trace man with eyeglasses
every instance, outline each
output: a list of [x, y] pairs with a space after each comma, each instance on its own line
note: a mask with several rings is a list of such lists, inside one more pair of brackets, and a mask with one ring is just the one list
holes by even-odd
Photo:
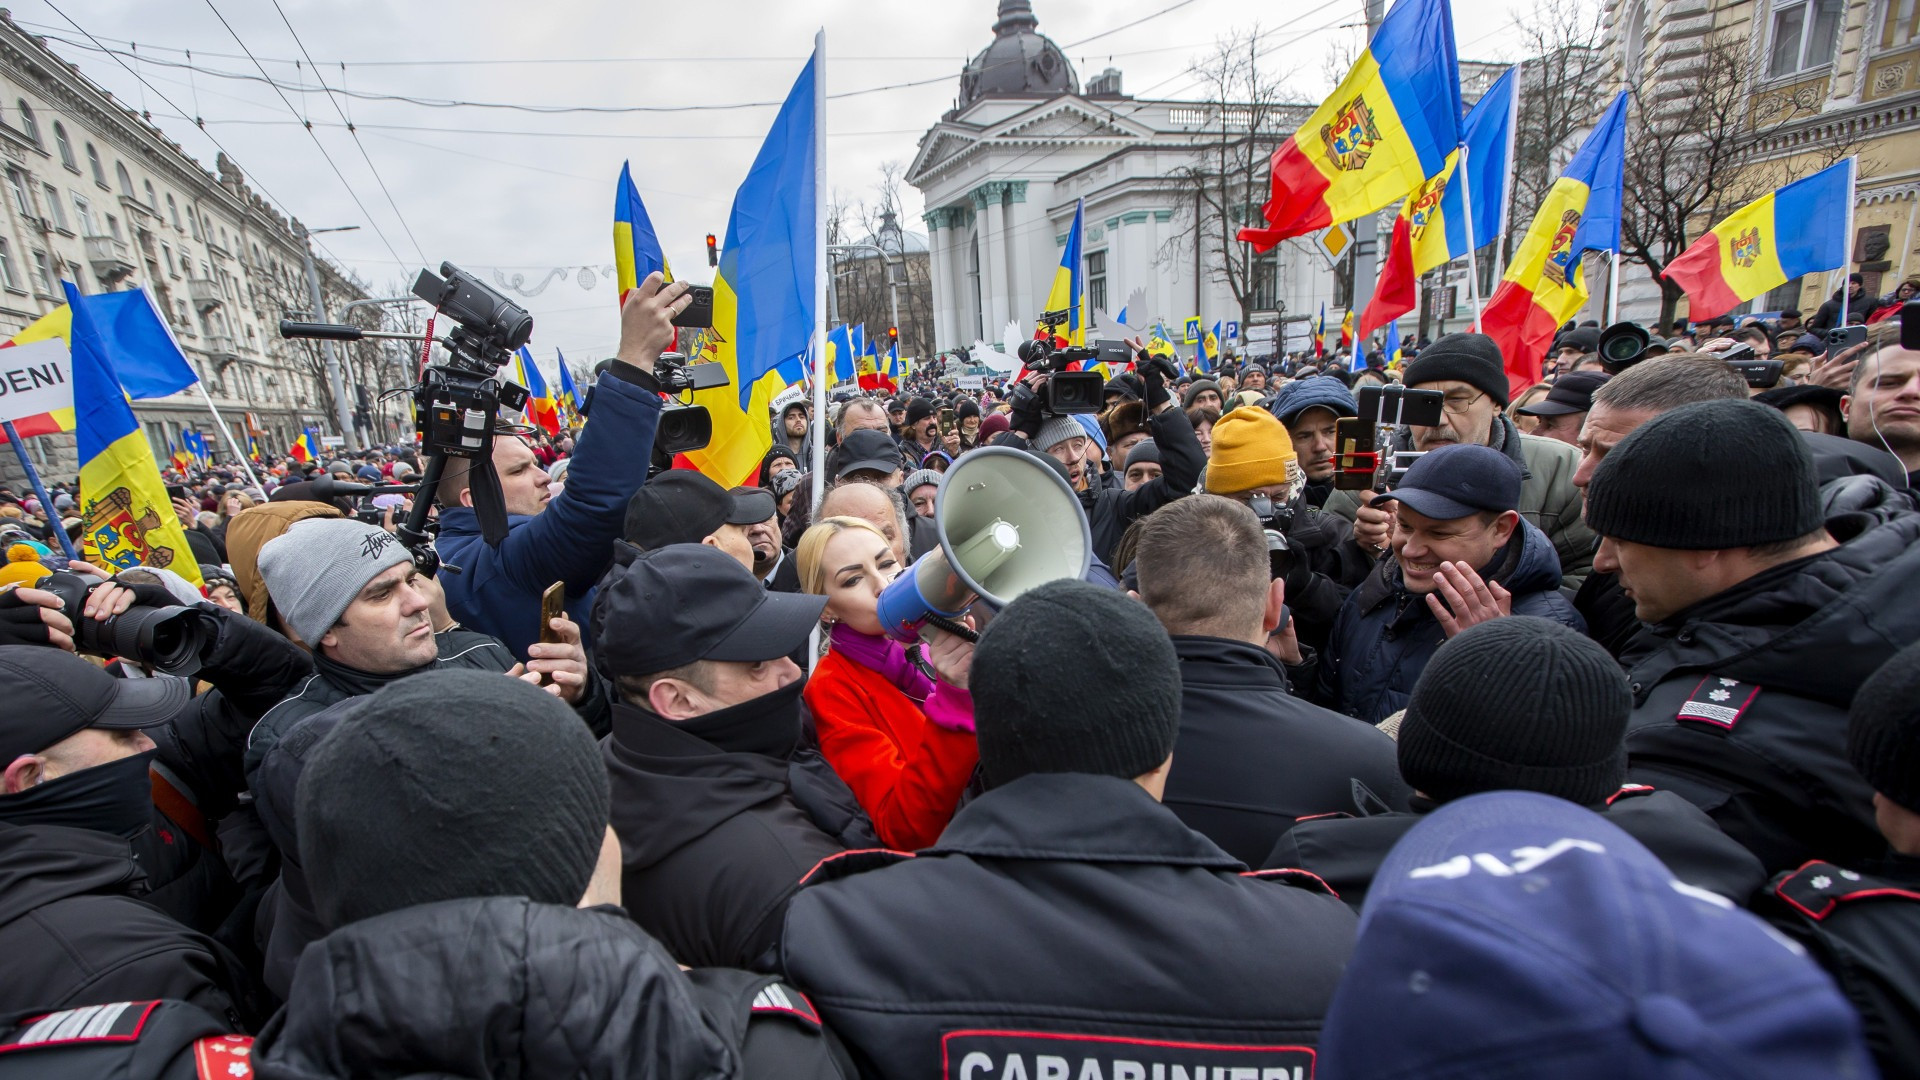
[[[1423, 452], [1454, 444], [1484, 445], [1504, 454], [1521, 469], [1522, 485], [1516, 509], [1520, 517], [1546, 534], [1561, 561], [1562, 587], [1576, 590], [1591, 569], [1596, 538], [1581, 518], [1581, 495], [1572, 482], [1581, 457], [1576, 449], [1563, 442], [1521, 434], [1503, 412], [1509, 402], [1508, 383], [1499, 348], [1491, 338], [1477, 333], [1443, 335], [1404, 369], [1405, 386], [1442, 391], [1446, 398], [1441, 425], [1403, 427], [1396, 448]], [[1354, 521], [1355, 540], [1377, 551], [1386, 551], [1394, 531], [1394, 504], [1379, 509], [1363, 503], [1360, 493], [1335, 490], [1323, 508]]]

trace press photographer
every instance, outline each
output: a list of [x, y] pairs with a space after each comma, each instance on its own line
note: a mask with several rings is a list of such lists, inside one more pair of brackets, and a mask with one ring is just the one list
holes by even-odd
[[595, 584], [611, 563], [613, 541], [621, 534], [629, 500], [647, 478], [663, 406], [654, 364], [673, 339], [673, 319], [690, 304], [685, 282], [666, 283], [655, 273], [630, 292], [622, 309], [618, 354], [592, 389], [580, 411], [595, 420], [580, 433], [561, 495], [548, 498], [549, 477], [521, 438], [496, 438], [492, 455], [507, 515], [508, 535], [498, 545], [485, 542], [465, 461], [450, 460], [437, 490], [441, 529], [437, 546], [444, 568], [460, 570], [439, 575], [451, 614], [466, 626], [497, 638], [520, 660], [541, 635], [541, 594], [555, 581], [565, 582], [567, 615], [577, 626], [586, 627]]
[[[995, 442], [1048, 454], [1066, 466], [1091, 529], [1094, 555], [1106, 563], [1124, 530], [1136, 519], [1196, 489], [1207, 459], [1184, 412], [1172, 406], [1167, 382], [1179, 376], [1169, 360], [1148, 354], [1144, 343], [1135, 338], [1125, 344], [1134, 349], [1145, 386], [1150, 434], [1161, 453], [1162, 475], [1134, 489], [1104, 486], [1086, 475], [1084, 461], [1090, 436], [1071, 413], [1097, 411], [1104, 386], [1097, 374], [1058, 371], [1060, 355], [1071, 351], [1054, 349], [1048, 341], [1024, 342], [1020, 353], [1030, 366], [1011, 393], [1011, 430]], [[1090, 395], [1082, 397], [1077, 384], [1083, 374], [1092, 381]], [[1079, 350], [1090, 360], [1093, 350]], [[1063, 395], [1062, 386], [1073, 388]]]

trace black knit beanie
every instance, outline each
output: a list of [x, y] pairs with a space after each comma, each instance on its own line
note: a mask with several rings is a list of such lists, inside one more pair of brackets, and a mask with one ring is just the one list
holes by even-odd
[[521, 895], [538, 902], [573, 906], [582, 898], [598, 857], [609, 818], [609, 781], [596, 741], [572, 709], [539, 688], [493, 673], [454, 669], [411, 676], [343, 706], [343, 718], [312, 752], [295, 793], [298, 846], [318, 916], [329, 929], [395, 910], [440, 900]]
[[1122, 593], [1076, 580], [1057, 580], [1022, 594], [997, 615], [980, 637], [970, 676], [981, 767], [988, 787], [998, 787], [1030, 773], [1082, 773], [1132, 778], [1148, 773], [1165, 761], [1173, 748], [1181, 713], [1181, 683], [1175, 651], [1168, 635], [1146, 607]]
[[1851, 705], [1847, 748], [1849, 761], [1874, 790], [1907, 809], [1920, 814], [1920, 643], [1915, 643], [1894, 654], [1860, 685]]
[[915, 397], [907, 404], [904, 424], [909, 427], [925, 420], [934, 414], [934, 406], [927, 398]]
[[1537, 617], [1511, 616], [1473, 626], [1442, 645], [1418, 678], [1399, 730], [1398, 759], [1403, 777], [1412, 788], [1441, 803], [1488, 790], [1517, 789], [1544, 793], [1591, 807], [1615, 793], [1626, 778], [1625, 730], [1632, 705], [1624, 672], [1601, 645], [1561, 624]]
[[1461, 381], [1485, 392], [1503, 408], [1509, 404], [1509, 383], [1499, 347], [1490, 336], [1477, 333], [1456, 333], [1444, 335], [1425, 348], [1404, 368], [1402, 380], [1407, 387], [1416, 387], [1426, 383], [1449, 380]]
[[1668, 549], [1717, 550], [1793, 540], [1818, 530], [1823, 522], [1816, 469], [1805, 438], [1781, 412], [1746, 400], [1715, 400], [1683, 406], [1658, 415], [1623, 438], [1597, 467], [1588, 486], [1584, 515], [1587, 525], [1603, 537]]
[[955, 407], [956, 420], [962, 420], [972, 417], [982, 417], [982, 412], [978, 403], [971, 398], [962, 397]]

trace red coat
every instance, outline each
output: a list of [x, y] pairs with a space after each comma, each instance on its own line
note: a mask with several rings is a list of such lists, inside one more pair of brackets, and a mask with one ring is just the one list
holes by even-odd
[[910, 851], [932, 846], [951, 818], [978, 762], [978, 745], [971, 731], [951, 730], [929, 720], [926, 712], [953, 713], [971, 719], [971, 701], [966, 692], [940, 681], [927, 701], [926, 711], [880, 674], [833, 650], [828, 651], [806, 684], [804, 698], [813, 715], [823, 756], [854, 793], [885, 845]]

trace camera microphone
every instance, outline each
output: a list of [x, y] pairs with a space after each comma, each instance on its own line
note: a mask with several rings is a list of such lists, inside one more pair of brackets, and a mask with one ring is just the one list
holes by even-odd
[[311, 481], [311, 491], [314, 496], [323, 500], [345, 497], [353, 497], [380, 494], [411, 494], [418, 490], [419, 484], [383, 484], [373, 485], [335, 480], [330, 474], [322, 474]]

